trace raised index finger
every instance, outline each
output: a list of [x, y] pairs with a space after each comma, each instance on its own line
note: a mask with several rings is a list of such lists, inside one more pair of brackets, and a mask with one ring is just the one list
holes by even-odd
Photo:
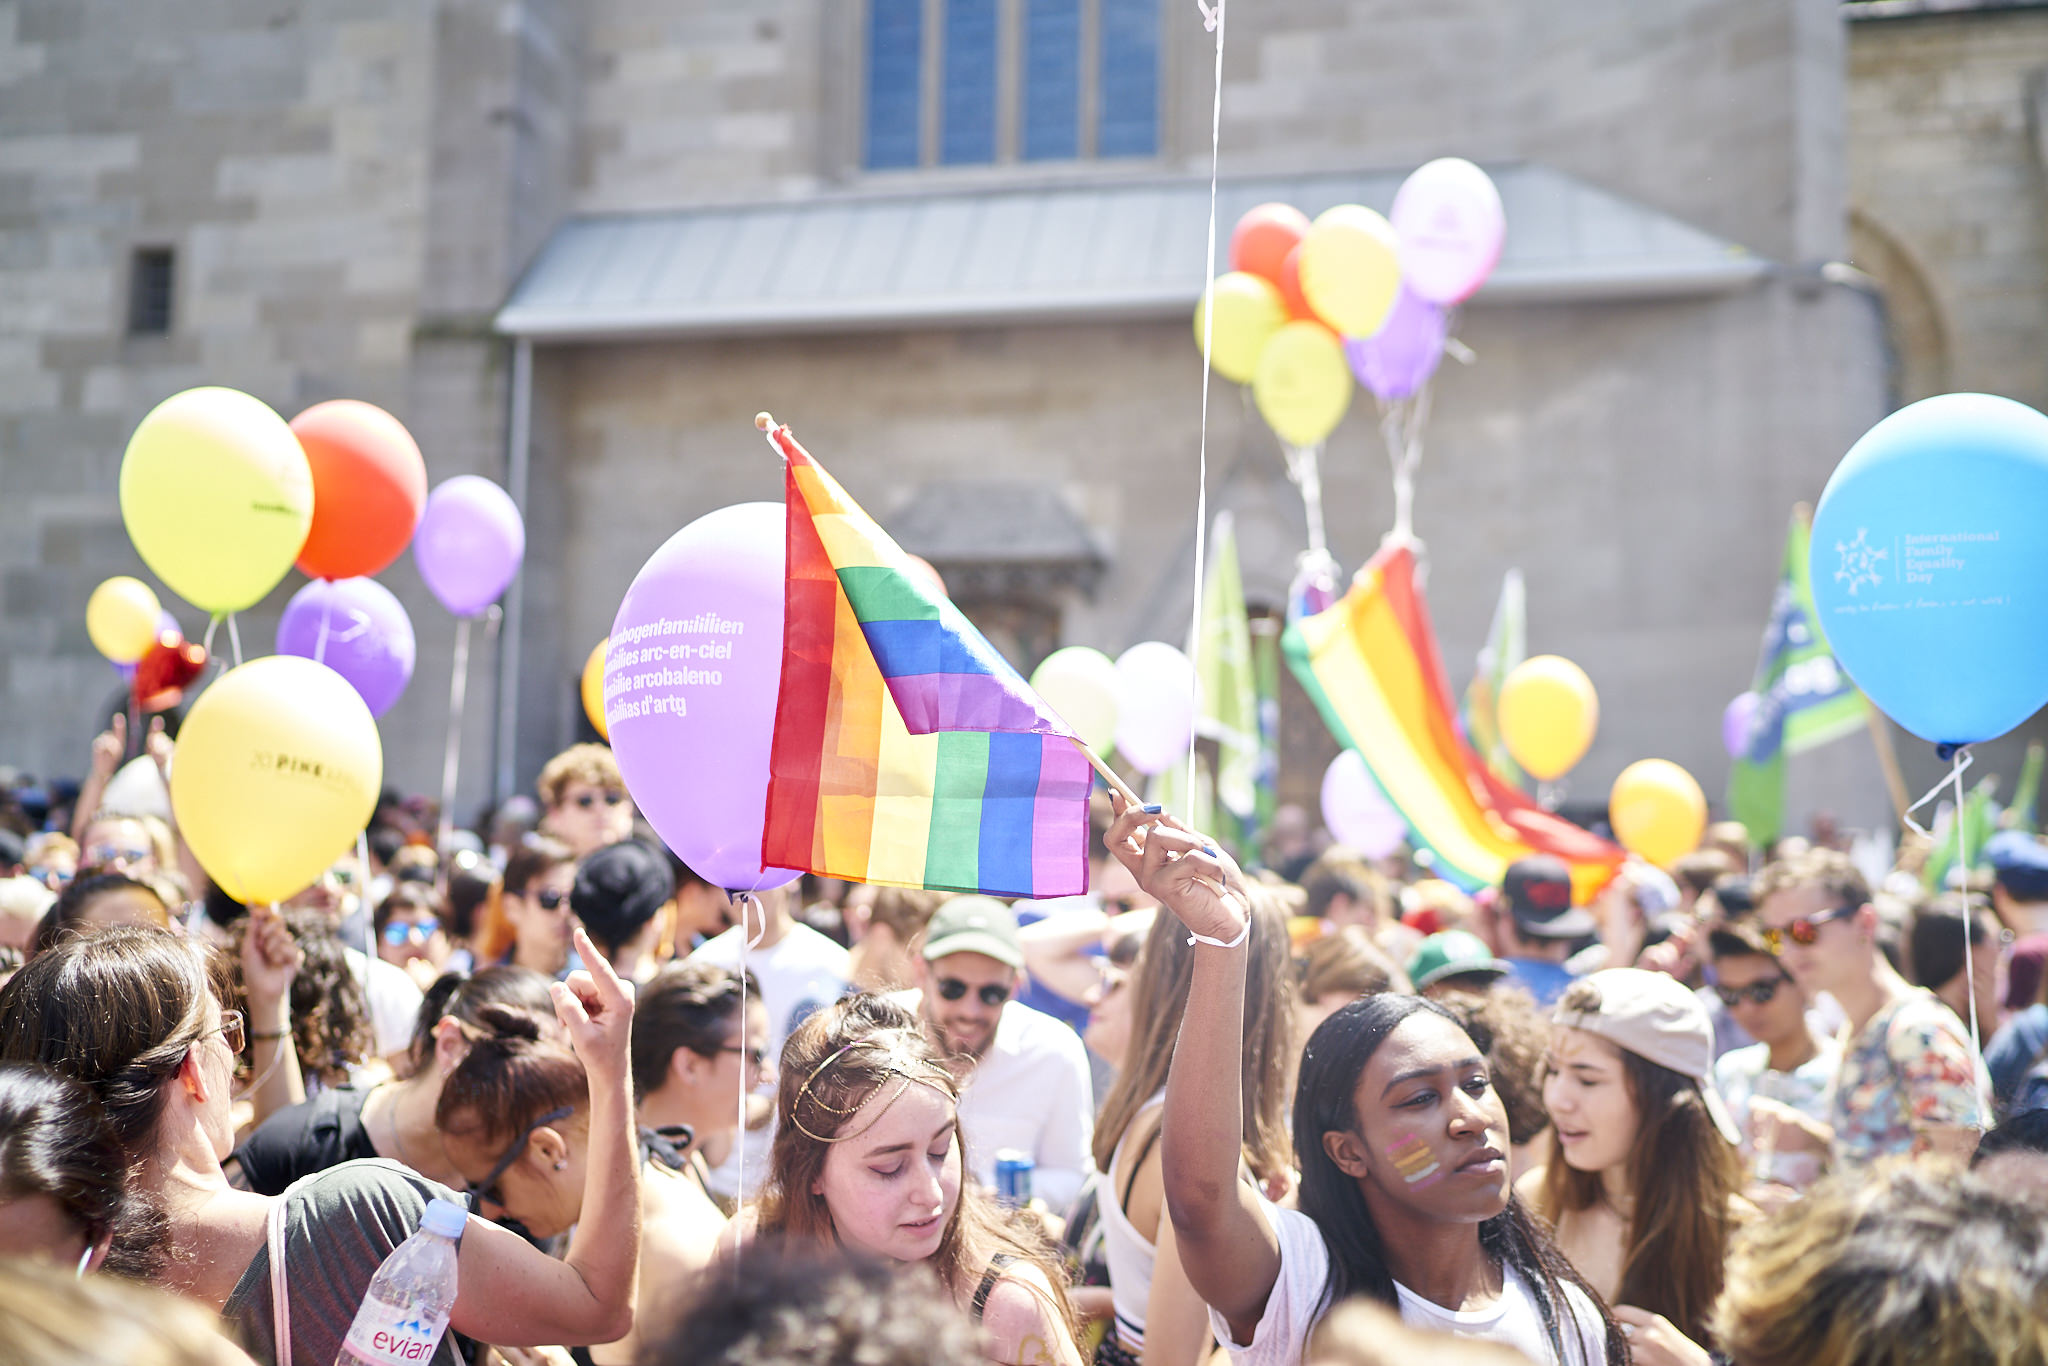
[[574, 930], [574, 945], [601, 997], [625, 1003], [630, 1000], [628, 990], [607, 959], [599, 952], [583, 927], [579, 925]]

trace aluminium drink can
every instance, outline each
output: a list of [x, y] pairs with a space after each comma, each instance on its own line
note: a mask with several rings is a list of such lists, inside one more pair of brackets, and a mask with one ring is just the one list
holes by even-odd
[[1032, 1154], [1019, 1150], [1008, 1149], [997, 1152], [995, 1169], [996, 1196], [1006, 1204], [1020, 1207], [1029, 1203], [1032, 1198], [1032, 1176], [1035, 1164]]

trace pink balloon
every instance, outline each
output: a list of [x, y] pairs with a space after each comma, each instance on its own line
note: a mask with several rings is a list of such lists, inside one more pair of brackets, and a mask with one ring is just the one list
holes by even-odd
[[633, 801], [669, 847], [708, 882], [736, 891], [778, 887], [801, 875], [795, 870], [763, 869], [760, 862], [769, 766], [783, 651], [785, 511], [780, 503], [747, 503], [709, 513], [680, 530], [652, 555], [626, 592], [608, 639], [604, 680], [604, 709], [613, 749]]
[[1497, 264], [1504, 242], [1505, 216], [1497, 189], [1483, 170], [1463, 158], [1441, 158], [1416, 169], [1399, 188], [1389, 218], [1399, 240], [1403, 279], [1418, 297], [1446, 307], [1460, 303], [1478, 290]]
[[1408, 825], [1383, 794], [1357, 750], [1348, 749], [1340, 753], [1326, 771], [1321, 790], [1321, 808], [1325, 827], [1337, 841], [1370, 858], [1383, 858], [1399, 850], [1409, 835]]

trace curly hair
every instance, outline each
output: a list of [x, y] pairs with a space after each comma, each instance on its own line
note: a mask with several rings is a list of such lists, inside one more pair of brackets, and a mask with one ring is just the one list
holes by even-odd
[[[329, 1087], [347, 1083], [352, 1070], [376, 1052], [366, 993], [349, 967], [345, 948], [330, 916], [313, 909], [287, 909], [280, 913], [305, 959], [292, 981], [289, 998], [292, 1036], [304, 1077]], [[245, 916], [230, 931], [235, 952], [237, 996], [243, 994], [239, 970], [239, 951], [250, 922]]]

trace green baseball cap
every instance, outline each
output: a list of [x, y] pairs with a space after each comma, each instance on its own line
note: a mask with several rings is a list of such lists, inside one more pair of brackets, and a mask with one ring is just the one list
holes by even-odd
[[953, 897], [938, 908], [928, 924], [923, 955], [930, 962], [958, 953], [979, 953], [1022, 971], [1024, 964], [1016, 918], [1009, 906], [996, 898], [980, 895], [965, 895]]
[[1496, 957], [1476, 935], [1460, 930], [1450, 930], [1431, 935], [1422, 941], [1407, 964], [1407, 974], [1418, 992], [1448, 977], [1467, 975], [1501, 976], [1509, 972], [1508, 966]]

